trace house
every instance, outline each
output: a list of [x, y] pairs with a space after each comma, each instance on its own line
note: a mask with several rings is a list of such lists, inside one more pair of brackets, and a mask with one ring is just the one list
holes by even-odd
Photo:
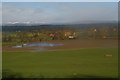
[[76, 37], [76, 32], [68, 31], [64, 31], [64, 34], [65, 38], [71, 39], [75, 39]]

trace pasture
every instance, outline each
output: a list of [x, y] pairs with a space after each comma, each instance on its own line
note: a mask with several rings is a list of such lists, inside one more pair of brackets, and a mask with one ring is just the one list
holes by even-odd
[[[42, 78], [40, 77], [49, 78], [69, 78], [73, 77], [82, 78], [117, 78], [118, 76], [118, 48], [114, 47], [110, 48], [88, 48], [84, 49], [64, 50], [48, 51], [32, 52], [3, 52], [2, 56], [3, 64], [3, 77], [9, 76], [12, 72], [16, 75], [21, 75], [21, 77], [28, 78]], [[108, 54], [113, 55], [111, 56], [105, 56]], [[4, 73], [7, 72], [9, 73]]]

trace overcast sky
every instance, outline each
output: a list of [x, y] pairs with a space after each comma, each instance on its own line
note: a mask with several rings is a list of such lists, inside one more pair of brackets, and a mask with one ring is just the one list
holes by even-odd
[[4, 25], [4, 23], [17, 22], [25, 22], [46, 24], [46, 23], [50, 24], [54, 24], [58, 23], [60, 24], [69, 23], [73, 24], [77, 23], [89, 23], [102, 22], [117, 21], [118, 15], [118, 3], [116, 2], [4, 2], [2, 5], [2, 21]]

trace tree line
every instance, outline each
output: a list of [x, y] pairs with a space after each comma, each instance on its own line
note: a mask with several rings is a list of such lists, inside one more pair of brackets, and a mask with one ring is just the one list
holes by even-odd
[[[46, 26], [42, 27], [22, 28], [21, 29], [16, 27], [15, 27], [11, 29], [10, 30], [12, 31], [9, 31], [9, 28], [6, 32], [6, 29], [5, 31], [3, 30], [2, 34], [2, 38], [3, 42], [13, 42], [20, 43], [33, 42], [37, 42], [53, 40], [64, 40], [69, 39], [69, 36], [73, 36], [75, 33], [75, 38], [73, 39], [84, 39], [82, 38], [87, 39], [116, 39], [118, 36], [118, 27], [116, 26], [92, 26], [84, 27], [71, 25], [71, 26], [55, 27], [48, 27]], [[53, 34], [53, 36], [49, 36], [52, 34]]]

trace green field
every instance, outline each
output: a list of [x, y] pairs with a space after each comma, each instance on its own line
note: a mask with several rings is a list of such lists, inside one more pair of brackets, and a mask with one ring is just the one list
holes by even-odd
[[[55, 51], [50, 51], [32, 52], [3, 52], [3, 72], [4, 72], [3, 76], [4, 76], [14, 73], [21, 75], [23, 77], [30, 78], [35, 77], [39, 78], [43, 77], [48, 78], [59, 78], [63, 77], [63, 78], [67, 77], [72, 78], [70, 77], [88, 78], [117, 78], [118, 74], [118, 49], [116, 48], [92, 48], [90, 49], [71, 50]], [[107, 54], [112, 54], [112, 56], [104, 56]]]

